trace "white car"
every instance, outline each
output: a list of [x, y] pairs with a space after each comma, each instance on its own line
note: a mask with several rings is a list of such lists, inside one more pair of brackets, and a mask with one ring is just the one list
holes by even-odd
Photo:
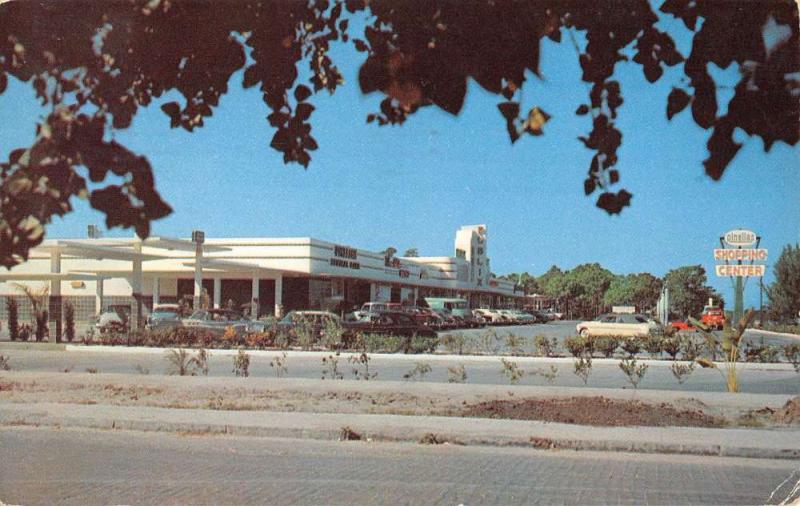
[[473, 315], [483, 317], [487, 323], [502, 323], [506, 320], [504, 318], [497, 310], [481, 308], [481, 309], [473, 309]]
[[577, 324], [576, 329], [579, 335], [584, 337], [607, 336], [616, 336], [627, 337], [631, 336], [640, 337], [645, 337], [654, 331], [658, 329], [658, 324], [654, 321], [642, 315], [636, 314], [617, 314], [610, 313], [601, 315], [592, 321], [584, 321]]

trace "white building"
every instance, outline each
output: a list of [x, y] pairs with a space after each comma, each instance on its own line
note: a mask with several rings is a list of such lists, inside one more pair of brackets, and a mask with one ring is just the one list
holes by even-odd
[[391, 257], [345, 245], [309, 238], [259, 238], [205, 239], [199, 235], [189, 239], [149, 238], [143, 241], [138, 239], [68, 239], [48, 240], [32, 251], [29, 260], [9, 271], [0, 272], [0, 319], [7, 320], [5, 300], [14, 296], [20, 307], [20, 320], [30, 319], [30, 308], [17, 285], [23, 284], [36, 289], [49, 288], [51, 333], [57, 332], [64, 302], [69, 302], [76, 308], [76, 321], [83, 324], [111, 304], [131, 306], [134, 322], [154, 304], [190, 299], [196, 305], [206, 298], [215, 307], [231, 305], [237, 308], [252, 303], [259, 315], [281, 314], [293, 309], [327, 309], [346, 311], [367, 301], [392, 301], [413, 304], [422, 296], [453, 296], [468, 299], [473, 307], [505, 306], [523, 298], [523, 291], [512, 282], [491, 278], [486, 246], [486, 225], [462, 227], [456, 234], [454, 257]]

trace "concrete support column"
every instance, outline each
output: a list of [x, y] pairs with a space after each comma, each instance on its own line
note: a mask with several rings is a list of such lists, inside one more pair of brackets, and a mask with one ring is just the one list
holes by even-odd
[[103, 307], [104, 287], [104, 278], [98, 277], [96, 281], [95, 307], [95, 312], [98, 316], [102, 311]]
[[377, 286], [375, 283], [371, 283], [370, 286], [370, 301], [375, 301], [376, 299], [377, 290]]
[[203, 250], [202, 243], [198, 241], [196, 244], [195, 258], [194, 277], [193, 309], [194, 311], [201, 309], [202, 283], [202, 264]]
[[154, 306], [160, 303], [160, 278], [158, 277], [154, 277], [153, 280], [153, 306]]
[[260, 305], [259, 300], [259, 290], [260, 278], [255, 274], [252, 280], [251, 298], [250, 315], [254, 320], [258, 317]]
[[[49, 318], [48, 326], [53, 334], [56, 342], [60, 342], [62, 331], [62, 310], [61, 283], [61, 279], [54, 279], [50, 281], [50, 287], [48, 301], [48, 312]], [[50, 272], [54, 274], [61, 274], [61, 252], [57, 250], [50, 253]]]
[[275, 316], [279, 318], [283, 316], [282, 289], [283, 283], [283, 277], [279, 275], [276, 277], [275, 282], [274, 296], [275, 304], [274, 312]]
[[[134, 301], [134, 308], [131, 315], [130, 330], [137, 330], [142, 326], [143, 320], [142, 293], [143, 278], [142, 273], [142, 260], [140, 256], [133, 259], [132, 279], [131, 277], [132, 296]], [[135, 253], [141, 253], [141, 243], [134, 245]]]
[[213, 308], [219, 309], [221, 304], [221, 278], [215, 277], [213, 280]]
[[414, 287], [413, 290], [413, 297], [414, 305], [419, 305], [419, 289], [418, 287]]

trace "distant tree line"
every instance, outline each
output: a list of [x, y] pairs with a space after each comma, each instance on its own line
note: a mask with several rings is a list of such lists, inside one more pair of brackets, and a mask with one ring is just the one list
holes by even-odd
[[526, 272], [506, 274], [500, 278], [514, 281], [521, 285], [527, 294], [539, 294], [551, 298], [556, 309], [566, 313], [569, 318], [591, 318], [617, 305], [632, 305], [642, 312], [647, 312], [655, 307], [664, 286], [669, 288], [671, 308], [676, 317], [698, 316], [710, 297], [719, 303], [725, 305], [721, 295], [708, 285], [705, 269], [700, 265], [683, 266], [669, 271], [663, 279], [646, 272], [633, 274], [616, 274], [596, 263], [586, 263], [569, 270], [563, 270], [554, 265], [542, 275], [537, 277]]

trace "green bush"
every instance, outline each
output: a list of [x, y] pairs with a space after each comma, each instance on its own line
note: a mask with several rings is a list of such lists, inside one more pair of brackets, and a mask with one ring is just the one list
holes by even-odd
[[646, 337], [642, 339], [642, 348], [650, 354], [651, 358], [658, 358], [661, 354], [663, 350], [663, 336], [659, 334], [655, 333], [651, 333]]
[[415, 354], [422, 353], [431, 353], [435, 351], [439, 343], [438, 337], [434, 336], [429, 337], [415, 336], [410, 339], [410, 352]]
[[442, 334], [440, 341], [441, 345], [451, 354], [463, 354], [465, 343], [466, 345], [466, 337], [461, 333], [451, 334], [453, 333]]
[[363, 349], [368, 352], [384, 352], [395, 353], [400, 350], [404, 343], [404, 339], [399, 336], [369, 333], [362, 336], [363, 342]]
[[622, 342], [621, 347], [631, 358], [641, 352], [642, 348], [642, 339], [634, 336], [630, 336], [625, 338]]
[[248, 377], [249, 375], [250, 355], [246, 353], [243, 349], [239, 349], [237, 355], [234, 356], [233, 361], [233, 371], [236, 376], [243, 377]]
[[791, 343], [783, 346], [783, 352], [785, 357], [788, 362], [792, 364], [796, 372], [800, 373], [800, 343]]
[[557, 349], [557, 338], [548, 339], [545, 335], [539, 334], [534, 337], [534, 343], [537, 350], [538, 355], [548, 357], [552, 357]]
[[620, 343], [620, 338], [616, 336], [601, 336], [593, 339], [594, 349], [602, 353], [604, 357], [609, 358], [613, 356]]
[[564, 344], [565, 348], [575, 357], [580, 357], [588, 353], [590, 353], [589, 340], [588, 338], [580, 336], [570, 336], [565, 339]]
[[663, 351], [669, 355], [672, 360], [676, 360], [676, 358], [681, 349], [681, 343], [680, 339], [676, 335], [671, 337], [665, 337], [662, 341], [662, 347]]

